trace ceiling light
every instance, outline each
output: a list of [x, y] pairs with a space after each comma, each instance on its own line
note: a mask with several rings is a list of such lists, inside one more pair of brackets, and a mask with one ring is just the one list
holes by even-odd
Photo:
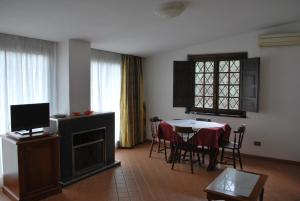
[[180, 15], [185, 10], [186, 6], [186, 4], [184, 2], [180, 1], [173, 1], [169, 2], [163, 3], [159, 6], [161, 7], [154, 13], [157, 15], [164, 18], [173, 18]]

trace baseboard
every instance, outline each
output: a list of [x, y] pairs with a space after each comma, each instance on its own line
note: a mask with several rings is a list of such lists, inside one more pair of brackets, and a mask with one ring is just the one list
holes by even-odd
[[[248, 154], [241, 153], [242, 158], [243, 157], [250, 158], [255, 158], [265, 160], [277, 162], [288, 164], [299, 166], [300, 166], [300, 162], [296, 161], [281, 159], [269, 157], [261, 156], [256, 155]], [[230, 153], [232, 152], [227, 152]]]
[[3, 194], [7, 196], [10, 200], [14, 201], [18, 201], [19, 199], [17, 195], [15, 195], [15, 193], [11, 191], [11, 190], [4, 186], [3, 185], [2, 190]]
[[120, 146], [120, 144], [117, 145], [116, 150], [119, 149], [130, 149], [137, 148], [135, 147], [145, 144], [150, 143], [153, 141], [149, 139], [145, 139], [144, 141], [137, 144], [131, 147], [124, 147]]
[[[249, 158], [253, 158], [265, 160], [277, 162], [288, 164], [299, 166], [300, 166], [300, 162], [299, 161], [295, 161], [282, 159], [275, 158], [263, 156], [249, 154], [241, 153], [241, 156], [244, 157]], [[147, 143], [151, 143], [151, 141], [152, 140], [148, 139], [144, 142]], [[226, 151], [225, 152], [225, 153], [232, 154], [232, 152]]]
[[146, 143], [151, 143], [152, 141], [152, 139], [147, 139], [143, 142]]

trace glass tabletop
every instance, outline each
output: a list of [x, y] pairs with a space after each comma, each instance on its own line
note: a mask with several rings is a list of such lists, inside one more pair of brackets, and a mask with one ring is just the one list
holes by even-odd
[[254, 188], [260, 177], [260, 175], [236, 170], [232, 168], [226, 168], [207, 188], [208, 190], [230, 195], [239, 196], [249, 197], [251, 194]]

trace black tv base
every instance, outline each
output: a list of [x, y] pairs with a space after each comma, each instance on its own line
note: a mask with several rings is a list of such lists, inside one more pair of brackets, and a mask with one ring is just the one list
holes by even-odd
[[40, 138], [47, 137], [53, 135], [53, 133], [42, 132], [34, 133], [30, 136], [31, 135], [26, 134], [21, 135], [15, 132], [10, 132], [5, 135], [9, 138], [13, 138], [11, 139], [22, 141], [35, 139]]
[[32, 136], [33, 134], [42, 133], [44, 132], [42, 128], [34, 128], [36, 129], [31, 129], [25, 130], [15, 131], [16, 134], [23, 135], [28, 135]]

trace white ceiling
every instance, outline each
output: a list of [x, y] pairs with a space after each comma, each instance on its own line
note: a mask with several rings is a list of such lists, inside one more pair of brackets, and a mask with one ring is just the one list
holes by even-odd
[[188, 0], [189, 4], [186, 10], [182, 15], [172, 19], [162, 19], [154, 14], [155, 11], [164, 0], [0, 0], [0, 32], [56, 41], [61, 41], [73, 38], [78, 38], [90, 40], [94, 48], [110, 51], [144, 56], [148, 56], [159, 52], [201, 43], [229, 36], [261, 29], [300, 20], [300, 0]]

